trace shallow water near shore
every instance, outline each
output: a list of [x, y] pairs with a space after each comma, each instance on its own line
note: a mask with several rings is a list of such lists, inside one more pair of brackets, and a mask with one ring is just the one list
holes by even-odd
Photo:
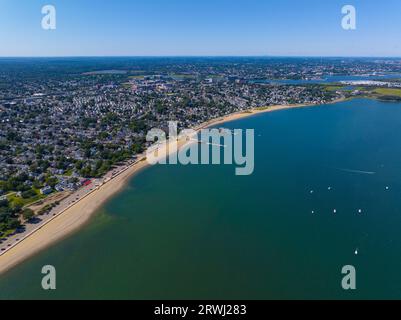
[[[155, 166], [142, 171], [133, 178], [123, 191], [108, 202], [83, 229], [18, 266], [0, 277], [0, 299], [7, 299], [233, 299], [290, 299], [328, 298], [341, 299], [374, 298], [401, 298], [401, 104], [364, 100], [354, 100], [331, 105], [294, 109], [260, 114], [221, 125], [228, 128], [255, 128], [255, 173], [250, 176], [235, 176], [235, 166]], [[45, 265], [55, 265], [57, 272], [57, 291], [41, 290], [41, 268]], [[341, 268], [346, 265], [354, 265], [357, 273], [357, 291], [344, 291], [341, 287]]]

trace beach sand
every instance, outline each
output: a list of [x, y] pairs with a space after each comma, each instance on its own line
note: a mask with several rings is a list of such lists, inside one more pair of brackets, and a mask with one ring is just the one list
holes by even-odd
[[[124, 187], [128, 180], [139, 171], [148, 166], [145, 156], [143, 154], [136, 163], [80, 200], [72, 206], [31, 233], [17, 244], [0, 256], [0, 274], [6, 271], [52, 244], [66, 237], [86, 224], [94, 213], [107, 201]], [[291, 105], [287, 106], [273, 106], [263, 109], [238, 112], [227, 116], [211, 120], [195, 128], [197, 131], [211, 126], [266, 112], [302, 107], [307, 105]], [[178, 143], [178, 149], [191, 142], [180, 140]]]

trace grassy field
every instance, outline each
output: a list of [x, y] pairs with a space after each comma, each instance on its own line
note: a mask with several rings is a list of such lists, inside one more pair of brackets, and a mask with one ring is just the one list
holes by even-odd
[[344, 90], [348, 86], [343, 86], [335, 84], [331, 84], [329, 85], [324, 85], [324, 90], [328, 91], [329, 92], [338, 91], [342, 91], [346, 93], [348, 92], [349, 93], [355, 90], [361, 91], [366, 93], [366, 97], [379, 99], [383, 97], [396, 97], [401, 98], [401, 88], [386, 88], [378, 87], [370, 86], [372, 87], [366, 86], [357, 86], [352, 88], [354, 89]]
[[326, 91], [336, 91], [341, 90], [346, 86], [336, 85], [326, 85], [325, 88]]
[[24, 207], [39, 200], [46, 198], [46, 196], [42, 195], [37, 191], [37, 193], [35, 196], [25, 199], [21, 197], [18, 197], [15, 193], [8, 196], [7, 197], [8, 200], [12, 207], [13, 206], [19, 206]]
[[381, 88], [376, 88], [373, 92], [373, 93], [381, 95], [390, 96], [396, 96], [401, 98], [401, 89], [382, 88]]

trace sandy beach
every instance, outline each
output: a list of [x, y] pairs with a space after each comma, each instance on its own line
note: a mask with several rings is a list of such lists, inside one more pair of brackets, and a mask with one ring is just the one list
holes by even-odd
[[[128, 180], [141, 170], [147, 166], [146, 155], [141, 155], [135, 163], [120, 172], [107, 182], [99, 186], [71, 206], [66, 208], [54, 217], [31, 232], [24, 237], [17, 243], [6, 251], [0, 257], [0, 274], [1, 274], [52, 244], [64, 238], [86, 224], [90, 219], [93, 214], [107, 201], [124, 187]], [[274, 106], [246, 111], [242, 111], [212, 120], [202, 124], [195, 128], [197, 131], [211, 126], [266, 112], [269, 112], [293, 108], [304, 107], [308, 105], [290, 105], [286, 106]], [[178, 143], [178, 149], [189, 142], [181, 139]]]

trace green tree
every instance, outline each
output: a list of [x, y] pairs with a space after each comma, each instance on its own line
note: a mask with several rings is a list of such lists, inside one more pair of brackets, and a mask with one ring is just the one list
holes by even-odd
[[23, 210], [22, 215], [25, 221], [28, 221], [32, 219], [35, 215], [33, 211], [34, 210], [32, 210], [28, 208], [27, 208]]

